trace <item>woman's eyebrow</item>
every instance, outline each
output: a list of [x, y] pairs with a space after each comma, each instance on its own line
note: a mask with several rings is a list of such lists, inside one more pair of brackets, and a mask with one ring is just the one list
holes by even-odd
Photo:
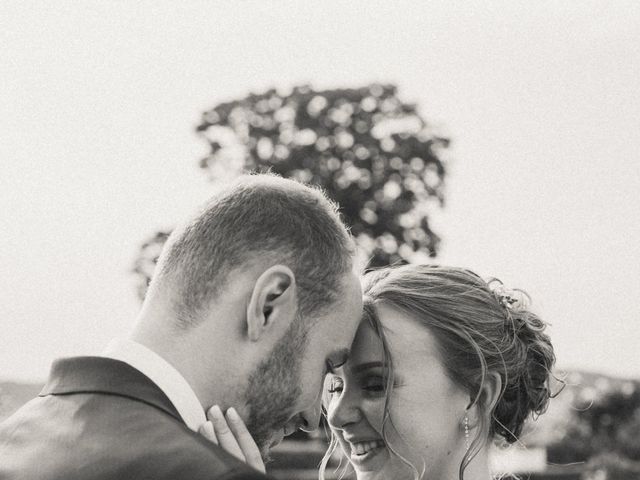
[[351, 368], [352, 373], [357, 373], [373, 368], [385, 368], [389, 365], [385, 362], [379, 361], [376, 361], [372, 362], [368, 362], [356, 365]]

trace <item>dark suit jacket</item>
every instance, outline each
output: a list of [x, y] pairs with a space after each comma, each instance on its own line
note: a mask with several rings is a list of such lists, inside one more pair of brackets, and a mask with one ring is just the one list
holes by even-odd
[[106, 480], [125, 479], [264, 480], [268, 478], [244, 464], [220, 448], [189, 429], [165, 394], [147, 377], [126, 363], [101, 357], [75, 357], [54, 362], [49, 381], [40, 394], [0, 425], [0, 480]]

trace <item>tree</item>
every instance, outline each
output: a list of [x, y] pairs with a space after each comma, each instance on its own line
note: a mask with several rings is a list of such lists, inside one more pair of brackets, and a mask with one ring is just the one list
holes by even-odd
[[[445, 165], [441, 158], [441, 151], [449, 146], [449, 139], [434, 134], [413, 104], [404, 103], [397, 96], [397, 88], [392, 85], [373, 84], [362, 88], [317, 91], [307, 86], [295, 87], [289, 94], [282, 94], [273, 89], [261, 94], [251, 94], [240, 100], [220, 104], [204, 113], [197, 131], [210, 145], [210, 153], [199, 162], [214, 184], [247, 171], [270, 171], [285, 177], [320, 186], [340, 205], [342, 214], [362, 251], [370, 259], [369, 266], [380, 266], [400, 262], [409, 262], [435, 256], [439, 245], [439, 238], [429, 224], [429, 215], [444, 202], [443, 184], [445, 175]], [[141, 279], [139, 292], [143, 296], [159, 251], [169, 232], [158, 232], [143, 245], [134, 269]]]

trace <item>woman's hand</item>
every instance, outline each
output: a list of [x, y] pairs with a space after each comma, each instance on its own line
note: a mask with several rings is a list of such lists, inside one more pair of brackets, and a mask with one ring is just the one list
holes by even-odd
[[256, 444], [241, 418], [233, 407], [228, 409], [225, 416], [217, 405], [213, 405], [207, 413], [208, 421], [203, 424], [199, 429], [199, 433], [209, 440], [217, 444], [230, 453], [260, 472], [265, 473], [265, 467], [259, 449]]

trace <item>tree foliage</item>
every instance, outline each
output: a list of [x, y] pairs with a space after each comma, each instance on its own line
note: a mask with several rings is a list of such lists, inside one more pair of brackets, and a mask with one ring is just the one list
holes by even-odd
[[593, 469], [604, 468], [611, 458], [623, 458], [636, 466], [640, 460], [640, 383], [629, 381], [618, 386], [610, 387], [598, 393], [595, 399], [582, 398], [575, 406], [572, 420], [564, 436], [549, 448], [549, 460], [555, 463], [588, 462]]
[[640, 477], [640, 462], [631, 460], [618, 454], [609, 452], [597, 455], [589, 460], [581, 476], [581, 480], [638, 480]]
[[[369, 266], [378, 266], [436, 256], [440, 237], [432, 230], [429, 218], [433, 210], [442, 206], [444, 199], [443, 183], [445, 176], [445, 165], [440, 155], [449, 146], [449, 140], [433, 133], [414, 105], [402, 102], [398, 97], [396, 86], [374, 84], [361, 88], [317, 91], [307, 86], [298, 86], [285, 95], [273, 90], [220, 104], [204, 113], [197, 131], [208, 144], [211, 150], [200, 162], [200, 166], [214, 183], [224, 181], [243, 172], [254, 171], [270, 171], [285, 177], [320, 186], [337, 203], [361, 250], [370, 259]], [[144, 244], [134, 270], [141, 277], [140, 294], [144, 292], [161, 246], [166, 239], [168, 232], [159, 232]]]

